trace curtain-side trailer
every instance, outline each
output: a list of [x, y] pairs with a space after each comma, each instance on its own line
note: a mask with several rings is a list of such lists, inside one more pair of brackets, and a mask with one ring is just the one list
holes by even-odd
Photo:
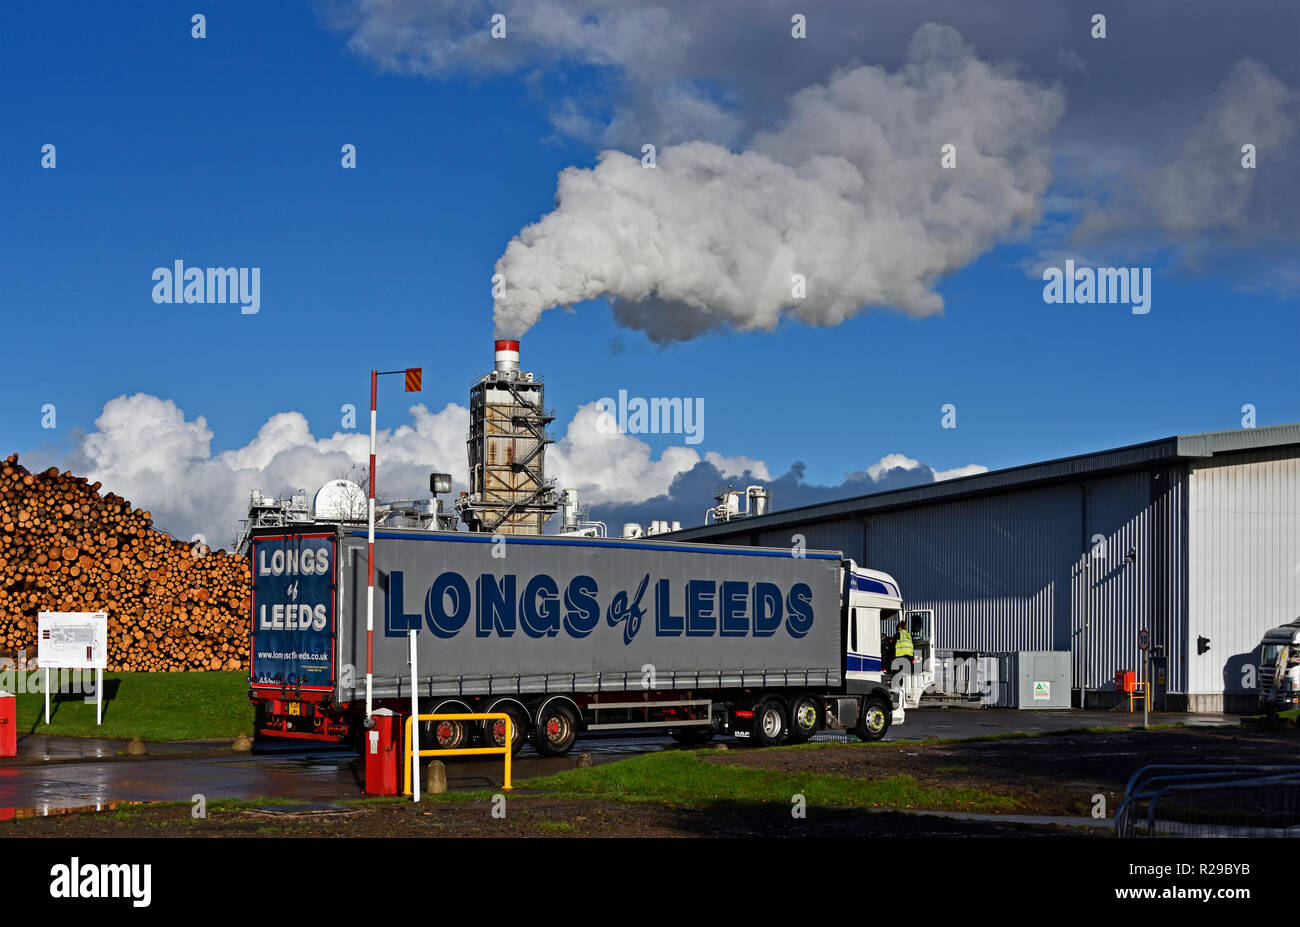
[[[664, 729], [684, 742], [699, 742], [723, 732], [763, 745], [805, 741], [825, 727], [848, 728], [867, 741], [881, 738], [904, 711], [881, 671], [881, 620], [902, 615], [899, 587], [887, 574], [860, 568], [837, 552], [718, 546], [642, 539], [630, 540], [383, 529], [375, 535], [373, 641], [367, 648], [367, 532], [323, 525], [255, 530], [250, 551], [253, 577], [250, 691], [260, 735], [331, 740], [355, 739], [365, 721], [367, 665], [372, 669], [372, 706], [409, 714], [413, 690], [407, 634], [417, 632], [419, 653], [414, 682], [421, 713], [509, 713], [514, 723], [516, 750], [526, 738], [544, 755], [564, 755], [581, 731]], [[503, 745], [504, 723], [426, 722], [421, 743], [450, 750], [475, 741]]]

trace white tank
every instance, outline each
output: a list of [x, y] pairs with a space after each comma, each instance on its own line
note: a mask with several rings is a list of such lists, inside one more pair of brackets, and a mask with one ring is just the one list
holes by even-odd
[[622, 532], [621, 536], [624, 538], [639, 538], [643, 536], [642, 526], [637, 523], [625, 523], [622, 527]]
[[560, 509], [562, 524], [566, 529], [575, 529], [579, 523], [579, 505], [578, 490], [572, 488], [562, 489]]

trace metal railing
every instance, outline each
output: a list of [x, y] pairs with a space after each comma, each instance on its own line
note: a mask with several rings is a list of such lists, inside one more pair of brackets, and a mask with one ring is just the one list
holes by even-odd
[[511, 790], [511, 764], [513, 748], [514, 720], [506, 713], [441, 713], [407, 716], [405, 724], [404, 755], [404, 795], [413, 795], [413, 800], [419, 802], [417, 773], [415, 795], [412, 790], [412, 771], [415, 760], [412, 750], [414, 721], [435, 721], [503, 720], [505, 724], [505, 744], [500, 747], [442, 749], [438, 748], [417, 750], [420, 757], [489, 755], [502, 754], [504, 758], [504, 790]]
[[1300, 766], [1218, 765], [1161, 765], [1142, 766], [1128, 781], [1124, 800], [1115, 816], [1115, 834], [1120, 837], [1195, 836], [1242, 837], [1279, 836], [1300, 837]]

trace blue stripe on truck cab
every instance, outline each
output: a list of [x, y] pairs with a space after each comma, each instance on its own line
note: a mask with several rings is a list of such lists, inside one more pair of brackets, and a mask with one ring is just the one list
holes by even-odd
[[850, 672], [879, 672], [881, 668], [881, 658], [849, 652], [846, 656], [846, 670]]
[[852, 588], [861, 591], [884, 595], [896, 598], [900, 597], [897, 587], [871, 577], [863, 576], [855, 573], [852, 577]]

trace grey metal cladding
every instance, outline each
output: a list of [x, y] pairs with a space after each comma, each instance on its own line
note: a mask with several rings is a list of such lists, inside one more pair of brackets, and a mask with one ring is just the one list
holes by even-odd
[[[473, 596], [476, 578], [516, 576], [516, 596], [522, 596], [528, 579], [542, 573], [555, 579], [562, 597], [572, 578], [585, 575], [597, 580], [598, 623], [586, 636], [574, 636], [565, 629], [543, 637], [527, 636], [519, 625], [509, 637], [496, 630], [481, 635], [472, 605], [467, 623], [451, 637], [434, 637], [426, 617], [419, 633], [420, 695], [645, 690], [644, 677], [653, 668], [655, 689], [802, 685], [830, 687], [840, 685], [842, 660], [840, 621], [841, 566], [838, 552], [808, 552], [814, 556], [797, 558], [784, 551], [727, 550], [713, 546], [564, 539], [506, 539], [504, 559], [494, 558], [489, 536], [473, 535], [437, 540], [426, 534], [408, 537], [379, 536], [376, 541], [376, 575], [374, 657], [376, 697], [409, 696], [407, 632], [386, 633], [386, 617], [394, 575], [400, 573], [403, 598], [398, 615], [424, 616], [428, 591], [441, 573], [454, 572], [465, 578]], [[794, 583], [806, 583], [812, 591], [813, 622], [803, 638], [791, 635], [784, 617], [773, 636], [657, 635], [655, 590], [659, 579], [670, 580], [672, 615], [685, 613], [685, 583], [689, 580], [775, 583], [785, 597]], [[347, 537], [340, 563], [343, 594], [339, 625], [339, 664], [357, 666], [355, 689], [339, 691], [342, 699], [363, 695], [365, 655], [366, 549], [364, 537]], [[608, 610], [618, 593], [625, 592], [630, 601], [643, 581], [647, 581], [639, 630], [625, 642], [626, 621], [611, 625]]]
[[[1258, 645], [1264, 631], [1300, 616], [1300, 458], [1276, 448], [1222, 456], [1195, 464], [1189, 478], [1189, 601], [1188, 630], [1189, 694], [1250, 695], [1256, 691], [1252, 678], [1258, 658]], [[1202, 635], [1210, 640], [1208, 653], [1197, 654], [1196, 639]]]
[[889, 572], [898, 581], [908, 608], [934, 609], [942, 650], [1006, 651], [1070, 649], [1070, 564], [1078, 562], [1081, 541], [1079, 492], [1068, 487], [1053, 487], [998, 497], [986, 497], [947, 504], [878, 514], [868, 519], [865, 565]]
[[1101, 478], [1115, 472], [1183, 463], [1201, 457], [1260, 448], [1300, 444], [1300, 423], [1171, 437], [1135, 445], [1030, 464], [898, 490], [888, 491], [781, 511], [729, 523], [685, 529], [672, 535], [673, 539], [725, 538], [759, 531], [786, 530], [803, 523], [864, 515], [891, 508], [949, 501], [983, 494], [1022, 490], [1041, 484]]
[[796, 528], [770, 530], [759, 533], [757, 546], [791, 548], [798, 537], [805, 548], [841, 551], [845, 557], [852, 559], [863, 566], [864, 525], [860, 518], [830, 520], [826, 522], [800, 526]]

